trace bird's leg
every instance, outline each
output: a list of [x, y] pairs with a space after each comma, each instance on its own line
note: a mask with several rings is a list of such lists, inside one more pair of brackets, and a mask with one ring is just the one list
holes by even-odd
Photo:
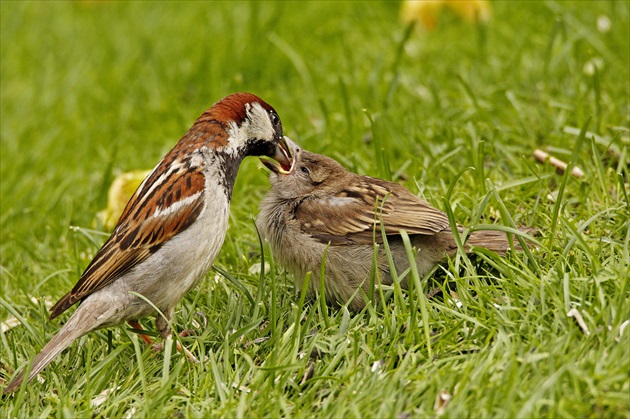
[[[137, 320], [132, 320], [128, 321], [128, 323], [131, 327], [135, 329], [140, 331], [144, 331], [143, 327], [140, 324]], [[153, 339], [149, 336], [143, 333], [139, 333], [140, 336], [147, 345], [149, 345], [153, 344]]]
[[174, 312], [174, 308], [170, 308], [170, 309], [163, 311], [163, 315], [158, 314], [156, 318], [156, 327], [162, 338], [165, 339], [172, 334], [172, 330], [169, 324]]
[[[168, 325], [168, 322], [160, 315], [156, 320], [156, 325], [161, 336], [165, 339], [171, 337], [171, 329]], [[146, 344], [151, 346], [151, 349], [157, 352], [161, 352], [164, 348], [164, 342], [156, 342], [149, 336], [139, 332], [139, 335]], [[178, 342], [175, 344], [178, 352], [182, 353], [192, 362], [197, 363], [198, 361], [195, 356]], [[133, 328], [140, 331], [145, 331], [137, 320], [128, 321], [128, 324]], [[185, 329], [180, 335], [181, 337], [185, 337], [191, 334], [189, 329]]]
[[[162, 338], [166, 339], [172, 336], [172, 330], [169, 324], [174, 311], [174, 307], [164, 312], [164, 316], [158, 315], [156, 319], [156, 327]], [[197, 358], [178, 341], [176, 343], [176, 347], [179, 352], [184, 354], [190, 362], [197, 363], [199, 362]], [[156, 351], [162, 351], [164, 347], [164, 343], [154, 343], [151, 348]], [[185, 337], [190, 334], [190, 330], [186, 329], [180, 335], [180, 337]]]

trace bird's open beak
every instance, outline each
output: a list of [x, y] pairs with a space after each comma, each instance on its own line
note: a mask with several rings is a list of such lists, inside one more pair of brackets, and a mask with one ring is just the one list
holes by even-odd
[[299, 147], [287, 137], [285, 135], [278, 143], [276, 146], [275, 152], [273, 157], [265, 156], [260, 156], [259, 158], [264, 165], [277, 174], [288, 174], [292, 172], [295, 164], [295, 152]]

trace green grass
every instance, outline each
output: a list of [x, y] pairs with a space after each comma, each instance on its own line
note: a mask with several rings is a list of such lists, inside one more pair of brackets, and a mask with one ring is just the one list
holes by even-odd
[[[105, 206], [107, 187], [117, 172], [153, 167], [201, 113], [215, 101], [234, 91], [256, 92], [279, 111], [287, 135], [310, 150], [330, 155], [355, 172], [398, 180], [464, 224], [534, 225], [540, 229], [540, 248], [503, 259], [482, 253], [470, 261], [458, 256], [418, 283], [424, 289], [442, 287], [444, 296], [424, 300], [422, 293], [394, 291], [394, 299], [354, 315], [299, 298], [288, 275], [265, 253], [268, 269], [261, 278], [255, 269], [262, 257], [252, 219], [269, 183], [256, 158], [243, 163], [235, 188], [230, 231], [216, 265], [233, 277], [240, 287], [213, 272], [178, 305], [175, 328], [195, 327], [197, 335], [182, 340], [203, 362], [193, 366], [174, 350], [168, 355], [152, 352], [123, 327], [93, 332], [75, 343], [26, 388], [0, 402], [0, 417], [70, 416], [231, 417], [399, 417], [436, 416], [435, 401], [441, 389], [452, 395], [444, 416], [563, 416], [630, 417], [630, 328], [619, 330], [630, 319], [629, 94], [629, 2], [493, 2], [494, 19], [485, 27], [470, 25], [445, 14], [434, 32], [407, 31], [398, 18], [398, 4], [382, 2], [192, 3], [1, 2], [0, 322], [16, 315], [22, 324], [0, 335], [0, 387], [59, 329], [61, 321], [48, 322], [44, 298], [55, 301], [72, 287], [105, 237], [92, 230], [96, 213]], [[540, 147], [586, 171], [583, 180], [556, 173], [552, 167], [536, 163], [530, 153]], [[566, 313], [575, 308], [584, 317], [589, 336]], [[597, 16], [609, 18], [609, 31], [597, 29]], [[96, 406], [93, 400], [107, 391], [103, 403]]]

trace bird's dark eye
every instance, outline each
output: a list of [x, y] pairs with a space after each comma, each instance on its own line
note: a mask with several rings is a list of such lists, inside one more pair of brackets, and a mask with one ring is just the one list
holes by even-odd
[[308, 175], [309, 173], [309, 169], [305, 166], [301, 166], [300, 168], [301, 172]]
[[270, 119], [273, 126], [276, 127], [281, 123], [280, 119], [277, 113], [276, 113], [272, 111], [270, 113]]

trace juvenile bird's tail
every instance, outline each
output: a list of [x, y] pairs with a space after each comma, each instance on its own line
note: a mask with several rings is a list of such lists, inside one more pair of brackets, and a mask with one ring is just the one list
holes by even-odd
[[[471, 233], [466, 241], [467, 250], [470, 252], [470, 246], [475, 247], [482, 247], [495, 252], [503, 257], [511, 247], [506, 233], [502, 231], [490, 230], [479, 230]], [[522, 250], [522, 246], [516, 237], [512, 234], [512, 240], [515, 250]], [[518, 230], [529, 235], [534, 234], [537, 230], [533, 228], [521, 228]]]
[[[84, 304], [78, 308], [68, 321], [62, 328], [44, 347], [36, 356], [32, 362], [32, 364], [27, 381], [31, 380], [38, 374], [59, 354], [65, 349], [75, 340], [92, 330], [98, 327], [95, 322], [90, 320], [94, 318], [93, 310], [89, 309], [88, 304]], [[16, 390], [20, 385], [24, 378], [24, 369], [19, 374], [12, 379], [4, 390], [3, 395], [7, 394]]]

